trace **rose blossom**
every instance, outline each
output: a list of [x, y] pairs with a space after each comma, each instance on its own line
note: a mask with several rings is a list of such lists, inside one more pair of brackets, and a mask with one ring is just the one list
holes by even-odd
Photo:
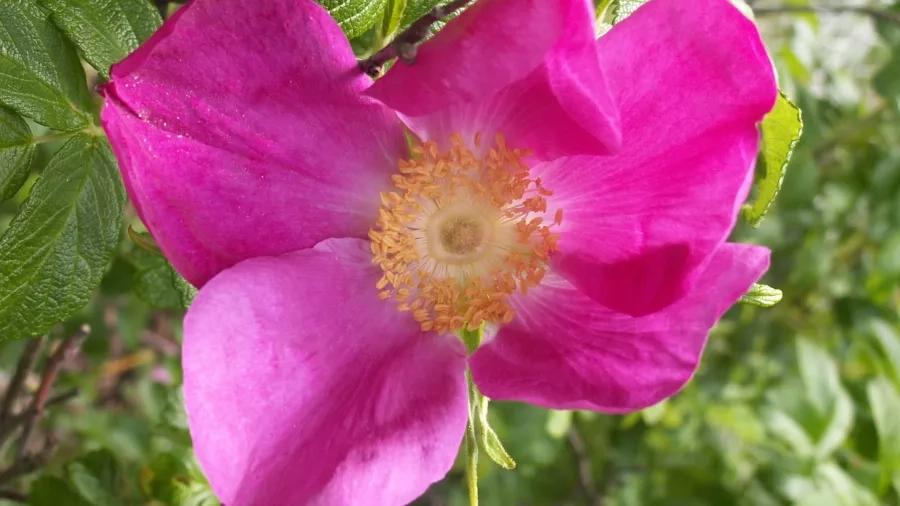
[[[415, 65], [398, 64], [374, 84], [360, 69], [338, 24], [312, 0], [196, 0], [178, 11], [147, 43], [112, 69], [102, 116], [134, 206], [176, 269], [201, 289], [184, 321], [184, 393], [196, 454], [215, 492], [226, 505], [405, 505], [452, 467], [467, 421], [466, 366], [480, 390], [492, 399], [525, 401], [550, 408], [624, 413], [654, 404], [680, 390], [696, 369], [709, 329], [768, 267], [767, 249], [725, 242], [750, 187], [758, 143], [757, 124], [776, 101], [773, 69], [754, 25], [726, 0], [652, 0], [595, 42], [592, 4], [585, 0], [481, 0], [420, 48]], [[493, 337], [468, 357], [455, 332], [488, 323]]]

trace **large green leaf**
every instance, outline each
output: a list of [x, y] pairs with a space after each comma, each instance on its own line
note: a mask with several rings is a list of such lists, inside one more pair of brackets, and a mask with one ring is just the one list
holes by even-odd
[[49, 15], [36, 6], [31, 0], [1, 0], [0, 5], [0, 100], [18, 113], [57, 130], [72, 131], [86, 128], [91, 122], [90, 110], [92, 106], [84, 72], [73, 47], [48, 19]]
[[744, 206], [743, 211], [745, 219], [754, 227], [758, 227], [781, 188], [793, 150], [802, 133], [802, 118], [800, 109], [782, 93], [780, 93], [772, 111], [764, 118], [761, 128], [761, 154], [758, 161], [757, 174], [757, 198], [753, 203]]
[[399, 26], [405, 28], [426, 14], [435, 7], [442, 4], [446, 4], [449, 0], [407, 0], [405, 10], [403, 11]]
[[322, 6], [326, 8], [348, 37], [352, 39], [361, 35], [381, 19], [387, 0], [317, 0]]
[[34, 156], [35, 150], [31, 132], [27, 124], [16, 114], [0, 106], [0, 202], [10, 198], [17, 192], [27, 179], [28, 171]]
[[52, 12], [52, 19], [79, 48], [84, 57], [102, 76], [107, 77], [111, 65], [121, 60], [133, 51], [153, 33], [163, 23], [158, 10], [147, 0], [38, 0], [38, 2]]
[[107, 141], [101, 137], [79, 134], [67, 142], [51, 160], [32, 190], [30, 196], [0, 241], [0, 340], [44, 333], [54, 324], [67, 318], [86, 304], [109, 264], [120, 234], [125, 195], [115, 162]]

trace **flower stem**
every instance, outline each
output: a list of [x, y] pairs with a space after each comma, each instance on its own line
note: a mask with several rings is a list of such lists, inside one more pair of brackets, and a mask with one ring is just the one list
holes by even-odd
[[469, 492], [470, 506], [478, 506], [478, 478], [477, 473], [478, 455], [479, 451], [478, 446], [478, 442], [475, 431], [475, 422], [474, 411], [475, 407], [473, 402], [474, 384], [472, 380], [471, 373], [467, 370], [466, 375], [469, 393], [469, 418], [466, 429], [465, 441], [466, 463], [466, 475], [468, 488]]

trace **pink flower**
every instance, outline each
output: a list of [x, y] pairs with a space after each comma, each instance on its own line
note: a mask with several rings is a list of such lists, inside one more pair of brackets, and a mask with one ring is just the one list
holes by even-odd
[[[388, 505], [409, 503], [451, 468], [467, 422], [465, 371], [468, 363], [480, 390], [493, 399], [524, 401], [552, 408], [576, 408], [618, 413], [643, 408], [676, 393], [694, 373], [710, 327], [768, 267], [767, 249], [725, 242], [750, 185], [758, 140], [757, 123], [774, 104], [776, 89], [771, 66], [754, 25], [725, 0], [653, 0], [595, 42], [591, 3], [585, 0], [482, 0], [421, 48], [415, 66], [397, 65], [375, 84], [361, 73], [340, 28], [311, 0], [197, 0], [174, 15], [141, 49], [113, 68], [102, 116], [122, 169], [130, 197], [168, 258], [187, 279], [202, 288], [184, 322], [184, 392], [196, 453], [217, 495], [228, 505]], [[486, 320], [496, 335], [469, 357], [453, 332]], [[421, 139], [410, 155], [403, 124]]]

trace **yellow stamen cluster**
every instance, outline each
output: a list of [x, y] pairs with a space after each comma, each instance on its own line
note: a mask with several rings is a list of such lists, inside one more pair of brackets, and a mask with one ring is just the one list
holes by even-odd
[[432, 140], [412, 147], [413, 159], [399, 161], [399, 174], [392, 176], [396, 191], [382, 193], [378, 220], [369, 233], [375, 263], [385, 272], [376, 285], [381, 299], [397, 299], [399, 311], [409, 311], [424, 331], [454, 332], [464, 328], [475, 330], [484, 322], [510, 323], [515, 313], [506, 299], [518, 289], [523, 294], [541, 282], [551, 253], [556, 250], [559, 236], [550, 229], [562, 222], [562, 209], [555, 211], [552, 222], [546, 219], [547, 199], [552, 193], [541, 185], [540, 179], [529, 179], [529, 169], [522, 161], [530, 152], [507, 147], [503, 135], [497, 134], [493, 146], [482, 150], [480, 133], [473, 138], [474, 149], [485, 152], [480, 157], [467, 147], [460, 135], [453, 134], [448, 151], [442, 151]]

